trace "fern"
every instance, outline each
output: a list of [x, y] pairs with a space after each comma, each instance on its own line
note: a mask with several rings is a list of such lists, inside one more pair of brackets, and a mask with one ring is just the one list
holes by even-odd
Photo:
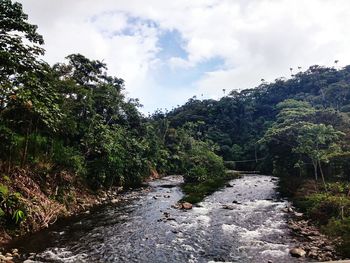
[[17, 224], [21, 222], [25, 217], [25, 215], [23, 211], [19, 209], [17, 209], [13, 214], [12, 218], [15, 222]]

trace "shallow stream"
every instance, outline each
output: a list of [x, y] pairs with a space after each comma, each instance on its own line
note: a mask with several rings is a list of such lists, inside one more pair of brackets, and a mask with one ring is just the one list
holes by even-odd
[[232, 180], [228, 186], [209, 196], [191, 210], [183, 211], [172, 207], [183, 195], [179, 186], [182, 181], [181, 176], [171, 176], [151, 182], [149, 188], [124, 194], [122, 202], [101, 207], [83, 215], [63, 221], [48, 229], [21, 240], [13, 244], [23, 253], [35, 252], [31, 262], [179, 262], [260, 262], [299, 262], [289, 255], [289, 249], [295, 245], [286, 223], [286, 215], [283, 210], [289, 203], [278, 198], [276, 190], [277, 179], [271, 176], [251, 175], [246, 175], [241, 178]]

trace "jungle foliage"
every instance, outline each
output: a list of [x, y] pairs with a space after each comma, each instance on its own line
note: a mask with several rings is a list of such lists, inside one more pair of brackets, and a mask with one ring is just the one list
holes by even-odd
[[51, 66], [40, 58], [44, 53], [42, 36], [37, 32], [37, 26], [29, 24], [27, 15], [23, 13], [21, 4], [5, 0], [0, 2], [0, 161], [0, 221], [8, 221], [12, 219], [16, 224], [25, 218], [25, 208], [21, 207], [20, 197], [16, 190], [11, 188], [17, 169], [33, 171], [43, 185], [48, 177], [64, 172], [74, 175], [77, 180], [82, 181], [93, 190], [114, 187], [136, 187], [154, 171], [164, 174], [176, 173], [184, 174], [186, 180], [202, 182], [213, 177], [220, 177], [223, 173], [223, 160], [212, 151], [215, 147], [209, 140], [198, 141], [193, 134], [193, 123], [177, 129], [172, 129], [164, 113], [157, 113], [147, 118], [139, 112], [140, 102], [136, 99], [126, 98], [124, 90], [124, 80], [107, 74], [107, 65], [101, 61], [88, 59], [81, 54], [72, 54], [67, 56], [65, 61]]

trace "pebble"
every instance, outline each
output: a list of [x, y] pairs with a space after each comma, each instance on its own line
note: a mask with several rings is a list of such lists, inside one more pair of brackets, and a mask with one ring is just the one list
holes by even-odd
[[192, 204], [188, 202], [185, 202], [181, 204], [181, 208], [185, 210], [188, 210], [192, 209]]
[[231, 206], [227, 205], [223, 205], [222, 208], [224, 209], [231, 210], [235, 209]]
[[116, 198], [114, 200], [113, 198], [110, 202], [113, 204], [115, 204], [119, 202], [120, 200]]
[[304, 257], [306, 254], [305, 250], [304, 250], [301, 248], [294, 248], [289, 251], [292, 256], [295, 257]]

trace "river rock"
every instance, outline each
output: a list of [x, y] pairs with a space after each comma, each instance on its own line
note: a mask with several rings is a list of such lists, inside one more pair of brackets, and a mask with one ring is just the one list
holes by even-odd
[[303, 213], [298, 212], [294, 212], [294, 216], [299, 218], [303, 217]]
[[119, 202], [120, 200], [117, 198], [115, 198], [110, 201], [112, 204], [115, 204]]
[[222, 207], [223, 209], [232, 210], [235, 208], [229, 205], [223, 205]]
[[183, 202], [181, 205], [181, 208], [185, 210], [189, 210], [192, 209], [193, 205], [191, 203], [187, 202]]
[[307, 255], [310, 259], [311, 258], [318, 259], [318, 256], [319, 254], [317, 250], [310, 250]]
[[164, 217], [168, 218], [169, 216], [170, 218], [170, 213], [168, 212], [163, 212]]
[[294, 257], [304, 257], [306, 253], [302, 248], [294, 248], [290, 250], [290, 254]]

